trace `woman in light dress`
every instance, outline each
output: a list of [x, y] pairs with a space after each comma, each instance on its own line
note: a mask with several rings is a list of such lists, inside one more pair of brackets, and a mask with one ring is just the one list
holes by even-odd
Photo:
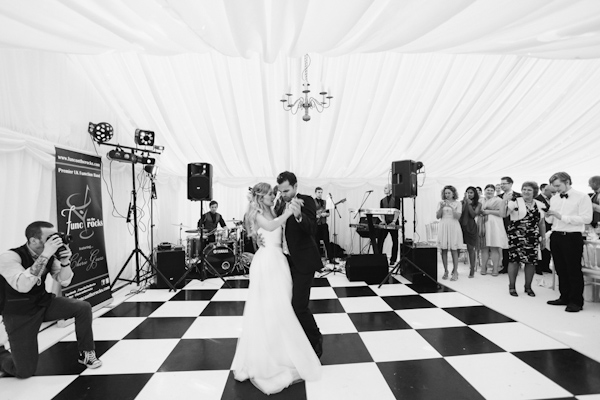
[[481, 274], [484, 275], [487, 273], [487, 264], [490, 257], [491, 257], [493, 268], [492, 276], [497, 276], [500, 263], [501, 249], [508, 249], [508, 241], [500, 210], [503, 204], [503, 200], [495, 195], [495, 187], [492, 183], [485, 186], [481, 215], [482, 221], [485, 228], [485, 242], [481, 244], [482, 249], [481, 252], [482, 256], [481, 261]]
[[443, 266], [445, 271], [442, 279], [448, 279], [448, 249], [452, 252], [453, 269], [451, 278], [452, 282], [458, 279], [458, 251], [463, 243], [463, 237], [461, 227], [459, 221], [462, 211], [462, 204], [457, 199], [458, 197], [456, 188], [450, 185], [443, 187], [442, 194], [442, 201], [440, 201], [436, 216], [440, 221], [438, 227], [438, 238], [437, 247], [441, 250]]
[[321, 375], [321, 364], [297, 318], [292, 307], [292, 278], [288, 262], [282, 250], [282, 226], [293, 213], [295, 205], [291, 205], [281, 216], [276, 218], [272, 209], [275, 196], [270, 185], [266, 183], [257, 183], [250, 192], [250, 202], [246, 216], [246, 228], [251, 236], [261, 235], [264, 243], [254, 255], [250, 269], [250, 284], [243, 316], [243, 330], [238, 342], [231, 369], [236, 380], [241, 381], [249, 380], [265, 394], [277, 393], [294, 383], [302, 380], [309, 381], [318, 380]]

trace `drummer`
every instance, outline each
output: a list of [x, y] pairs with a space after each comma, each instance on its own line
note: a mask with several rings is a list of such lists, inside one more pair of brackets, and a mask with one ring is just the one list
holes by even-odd
[[[210, 207], [210, 211], [204, 214], [198, 222], [198, 228], [210, 232], [214, 231], [217, 227], [228, 228], [221, 214], [217, 213], [218, 205], [218, 201], [212, 200], [209, 205]], [[207, 241], [210, 243], [215, 242], [215, 237], [214, 233], [207, 237]]]

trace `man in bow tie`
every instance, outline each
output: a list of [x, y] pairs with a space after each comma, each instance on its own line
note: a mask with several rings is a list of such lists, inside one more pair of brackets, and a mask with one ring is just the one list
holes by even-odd
[[[545, 205], [544, 211], [547, 212], [550, 207], [550, 201], [553, 196], [556, 192], [556, 189], [551, 185], [545, 183], [540, 185], [540, 193], [535, 199], [541, 202]], [[551, 252], [547, 248], [543, 247], [541, 251], [542, 255], [542, 259], [537, 262], [536, 269], [536, 274], [543, 275], [543, 272], [552, 273], [550, 268]], [[550, 231], [553, 227], [547, 222], [545, 222], [546, 232]]]
[[585, 224], [589, 224], [592, 219], [592, 203], [589, 196], [572, 188], [572, 181], [570, 175], [565, 172], [559, 172], [552, 175], [549, 180], [550, 184], [556, 189], [559, 194], [552, 197], [550, 201], [550, 209], [546, 214], [546, 221], [552, 225], [552, 232], [550, 238], [550, 246], [555, 266], [559, 279], [560, 298], [546, 302], [551, 305], [566, 305], [566, 312], [578, 312], [582, 310], [583, 304], [583, 292], [584, 284], [581, 261], [583, 250], [583, 233], [585, 229]]

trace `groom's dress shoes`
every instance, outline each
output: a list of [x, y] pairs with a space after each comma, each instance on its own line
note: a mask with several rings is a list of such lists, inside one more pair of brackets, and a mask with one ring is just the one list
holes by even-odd
[[560, 298], [559, 299], [548, 301], [547, 300], [547, 304], [552, 305], [568, 305], [567, 301], [564, 300]]

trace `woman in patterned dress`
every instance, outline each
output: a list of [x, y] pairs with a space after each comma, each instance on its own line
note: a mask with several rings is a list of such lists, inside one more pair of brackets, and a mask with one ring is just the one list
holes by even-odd
[[509, 247], [508, 251], [509, 255], [508, 273], [509, 279], [509, 293], [513, 296], [518, 296], [515, 287], [516, 280], [521, 262], [524, 264], [525, 280], [525, 293], [532, 297], [536, 294], [532, 291], [531, 286], [540, 249], [540, 245], [545, 234], [544, 213], [544, 204], [535, 199], [539, 191], [539, 187], [536, 182], [528, 181], [523, 183], [522, 188], [522, 198], [518, 198], [513, 201], [509, 201], [507, 205], [507, 211], [510, 217], [511, 221], [507, 231], [509, 243]]
[[437, 246], [441, 250], [443, 266], [445, 271], [442, 279], [448, 279], [448, 249], [452, 252], [453, 268], [451, 280], [458, 280], [458, 251], [463, 243], [463, 239], [461, 227], [459, 221], [462, 211], [462, 205], [457, 199], [458, 197], [456, 188], [448, 184], [442, 191], [442, 201], [440, 201], [436, 216], [440, 221], [438, 228], [438, 241]]

